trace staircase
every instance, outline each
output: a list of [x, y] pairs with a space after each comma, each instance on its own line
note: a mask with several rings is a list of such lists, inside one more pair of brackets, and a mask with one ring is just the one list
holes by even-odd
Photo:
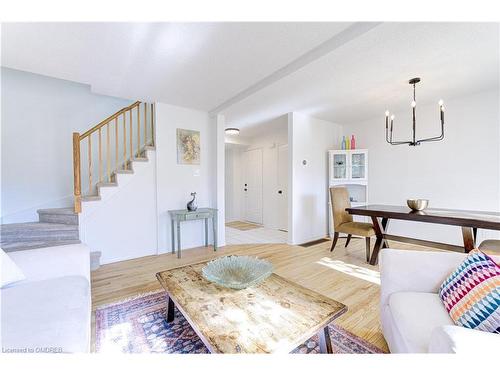
[[[147, 151], [154, 150], [154, 104], [136, 102], [130, 106], [124, 108], [101, 122], [83, 134], [73, 133], [73, 161], [74, 177], [73, 181], [75, 202], [74, 207], [66, 208], [50, 208], [38, 210], [39, 222], [4, 224], [0, 226], [0, 247], [7, 252], [62, 245], [80, 243], [79, 236], [79, 219], [78, 215], [82, 209], [82, 202], [101, 201], [101, 189], [117, 188], [119, 174], [134, 174], [133, 166], [134, 162], [148, 162]], [[82, 183], [89, 188], [82, 194]]]

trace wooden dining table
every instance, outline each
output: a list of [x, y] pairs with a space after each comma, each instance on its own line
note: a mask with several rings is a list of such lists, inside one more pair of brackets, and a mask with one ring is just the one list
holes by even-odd
[[[370, 259], [370, 264], [375, 265], [378, 260], [378, 255], [381, 249], [389, 246], [386, 240], [391, 240], [401, 242], [408, 243], [454, 251], [467, 252], [471, 251], [476, 246], [477, 234], [477, 228], [495, 230], [500, 230], [500, 212], [475, 211], [431, 208], [426, 209], [422, 211], [413, 211], [409, 208], [405, 206], [381, 205], [368, 205], [348, 208], [345, 210], [352, 215], [367, 216], [371, 218], [374, 228], [376, 236], [376, 241]], [[463, 240], [463, 246], [425, 240], [408, 237], [388, 234], [388, 228], [389, 222], [391, 219], [448, 225], [460, 227]]]

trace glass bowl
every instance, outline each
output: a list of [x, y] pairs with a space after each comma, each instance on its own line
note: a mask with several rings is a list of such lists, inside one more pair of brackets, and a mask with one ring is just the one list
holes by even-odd
[[242, 289], [259, 284], [267, 278], [273, 271], [273, 267], [271, 263], [265, 260], [249, 256], [225, 256], [209, 262], [202, 269], [203, 278], [222, 286], [234, 289]]

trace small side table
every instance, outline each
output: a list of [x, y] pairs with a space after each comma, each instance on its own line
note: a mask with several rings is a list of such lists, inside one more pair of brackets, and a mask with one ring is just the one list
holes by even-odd
[[214, 251], [217, 251], [217, 209], [211, 208], [199, 208], [195, 211], [189, 211], [185, 209], [181, 210], [168, 210], [171, 218], [171, 234], [172, 254], [175, 254], [175, 232], [174, 228], [176, 228], [177, 236], [177, 257], [181, 259], [181, 236], [180, 223], [183, 221], [200, 220], [204, 220], [205, 228], [205, 246], [208, 247], [208, 220], [212, 219], [213, 234], [214, 242], [213, 240]]

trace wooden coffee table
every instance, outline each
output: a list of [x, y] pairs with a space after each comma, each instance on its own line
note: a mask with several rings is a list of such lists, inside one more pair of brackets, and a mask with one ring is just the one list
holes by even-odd
[[174, 321], [174, 304], [190, 324], [211, 353], [288, 353], [318, 332], [320, 340], [319, 345], [322, 353], [333, 353], [327, 325], [347, 311], [347, 307], [341, 303], [294, 283], [274, 273], [258, 286], [240, 290], [235, 290], [219, 286], [204, 279], [201, 271], [206, 262], [160, 271], [156, 276], [168, 295], [167, 300], [168, 306], [167, 321]]

